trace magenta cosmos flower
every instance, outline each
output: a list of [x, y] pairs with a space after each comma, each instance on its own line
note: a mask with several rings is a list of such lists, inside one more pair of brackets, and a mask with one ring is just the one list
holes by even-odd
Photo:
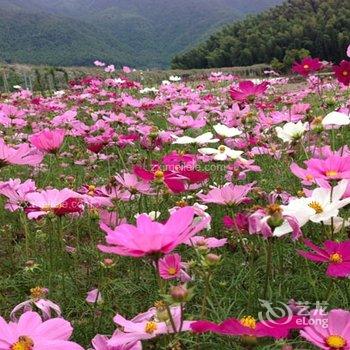
[[287, 337], [292, 329], [302, 328], [302, 318], [298, 316], [286, 317], [274, 320], [266, 320], [258, 322], [251, 316], [247, 316], [240, 319], [231, 318], [223, 321], [222, 323], [218, 324], [208, 321], [198, 321], [191, 324], [191, 328], [195, 333], [212, 332], [218, 334], [232, 336], [264, 337], [270, 337], [278, 339]]
[[29, 144], [21, 144], [15, 147], [11, 147], [6, 144], [2, 138], [0, 138], [0, 168], [10, 164], [15, 165], [26, 165], [35, 166], [41, 163], [43, 159], [43, 155], [35, 149], [30, 147]]
[[117, 227], [113, 230], [102, 222], [100, 225], [101, 229], [107, 233], [106, 240], [108, 246], [99, 244], [98, 248], [103, 252], [126, 256], [139, 257], [160, 253], [165, 254], [169, 253], [179, 245], [183, 243], [200, 231], [205, 228], [210, 221], [210, 217], [205, 217], [198, 221], [194, 222], [195, 210], [190, 207], [185, 207], [180, 209], [173, 213], [165, 224], [162, 224], [151, 220], [149, 216], [145, 214], [141, 214], [137, 219], [136, 226], [128, 224], [123, 224]]
[[259, 84], [255, 85], [254, 82], [250, 81], [241, 81], [237, 89], [233, 88], [230, 89], [230, 95], [232, 99], [237, 101], [244, 102], [253, 102], [256, 97], [265, 94], [263, 93], [267, 90], [269, 83], [267, 82], [263, 82]]
[[338, 81], [347, 86], [349, 86], [350, 84], [350, 61], [343, 60], [338, 66], [334, 66], [333, 69], [335, 75], [338, 80]]
[[292, 71], [296, 73], [300, 74], [305, 77], [309, 75], [311, 73], [317, 72], [323, 68], [323, 64], [320, 62], [319, 58], [314, 58], [306, 57], [308, 58], [304, 58], [301, 62], [296, 62], [293, 64]]
[[84, 350], [81, 346], [68, 340], [72, 334], [73, 328], [69, 322], [61, 318], [55, 318], [43, 322], [39, 314], [32, 312], [25, 312], [20, 318], [17, 323], [13, 322], [8, 323], [0, 316], [0, 348], [8, 350], [46, 350], [50, 349], [59, 350]]
[[312, 310], [308, 324], [300, 333], [301, 336], [319, 348], [327, 350], [333, 350], [337, 349], [346, 350], [350, 350], [350, 312], [340, 309], [335, 309], [326, 314], [323, 310]]
[[175, 253], [175, 254], [166, 255], [166, 256], [158, 260], [158, 268], [159, 274], [162, 278], [167, 280], [172, 279], [174, 279], [180, 277], [181, 271], [181, 257], [179, 254]]
[[236, 185], [229, 183], [231, 184], [227, 184], [220, 188], [214, 188], [207, 193], [209, 194], [198, 194], [197, 196], [205, 203], [213, 203], [223, 205], [236, 205], [245, 202], [250, 201], [247, 195], [253, 187], [254, 183], [252, 183], [245, 185]]
[[61, 146], [63, 142], [65, 134], [65, 130], [61, 129], [57, 129], [53, 130], [45, 129], [45, 130], [30, 136], [29, 140], [37, 149], [43, 152], [51, 153], [55, 153]]
[[297, 254], [299, 254], [307, 259], [316, 262], [329, 264], [326, 273], [328, 276], [337, 277], [346, 277], [350, 275], [350, 240], [342, 242], [336, 242], [327, 240], [324, 244], [323, 248], [320, 248], [314, 244], [310, 241], [305, 239], [304, 244], [313, 250], [313, 252], [301, 251], [300, 249]]

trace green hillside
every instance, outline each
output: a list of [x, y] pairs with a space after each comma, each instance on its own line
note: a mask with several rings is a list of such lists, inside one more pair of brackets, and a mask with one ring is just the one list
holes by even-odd
[[299, 49], [303, 48], [309, 51], [313, 56], [332, 61], [338, 61], [345, 57], [346, 48], [350, 41], [350, 1], [346, 0], [290, 0], [283, 4], [258, 15], [250, 16], [246, 19], [226, 27], [214, 34], [207, 40], [195, 48], [174, 57], [172, 61], [172, 68], [197, 68], [220, 67], [239, 66], [270, 62], [274, 59], [283, 60], [286, 50]]

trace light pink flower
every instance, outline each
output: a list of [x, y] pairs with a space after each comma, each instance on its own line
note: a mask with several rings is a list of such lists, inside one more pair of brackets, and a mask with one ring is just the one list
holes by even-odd
[[17, 305], [11, 312], [10, 317], [12, 321], [17, 322], [17, 313], [31, 311], [35, 308], [39, 309], [42, 313], [42, 316], [44, 320], [50, 319], [52, 316], [52, 310], [57, 318], [61, 316], [61, 310], [60, 306], [51, 301], [46, 298], [48, 292], [47, 288], [36, 287], [31, 289], [31, 294], [29, 299]]
[[229, 183], [231, 184], [227, 184], [220, 188], [214, 188], [207, 193], [209, 194], [198, 194], [197, 196], [205, 203], [214, 203], [224, 205], [235, 205], [239, 204], [243, 202], [248, 203], [249, 199], [247, 195], [253, 187], [254, 183], [252, 183], [245, 185], [236, 185]]
[[[94, 350], [142, 350], [142, 345], [140, 341], [125, 344], [121, 345], [113, 346], [108, 345], [109, 339], [107, 336], [101, 335], [96, 335], [92, 341], [92, 344], [94, 348]], [[118, 330], [115, 334], [116, 334], [117, 337], [118, 332]]]
[[15, 180], [10, 179], [9, 181], [4, 182], [0, 182], [0, 194], [6, 197], [7, 201], [5, 205], [5, 208], [11, 211], [14, 211], [20, 208], [24, 204], [26, 200], [26, 196], [28, 193], [36, 191], [36, 186], [34, 181], [29, 179], [22, 183], [20, 179], [13, 179]]
[[[32, 192], [27, 194], [25, 198], [29, 203], [29, 207], [25, 208], [29, 219], [36, 219], [43, 216], [53, 213], [56, 215], [62, 215], [67, 213], [82, 212], [81, 204], [79, 200], [81, 195], [69, 189], [64, 189], [60, 190], [56, 189], [50, 190], [44, 190], [40, 192]], [[71, 199], [77, 199], [77, 201], [68, 201]]]
[[211, 248], [216, 248], [224, 246], [227, 242], [227, 238], [219, 239], [213, 237], [195, 236], [193, 237], [192, 237], [187, 241], [184, 243], [190, 246], [200, 247]]
[[91, 303], [89, 304], [102, 303], [102, 296], [99, 290], [97, 289], [93, 289], [87, 293], [86, 302]]
[[312, 310], [308, 325], [304, 329], [300, 331], [300, 335], [307, 340], [321, 349], [328, 350], [340, 349], [345, 350], [350, 350], [350, 312], [342, 309], [332, 309], [329, 313], [325, 313], [324, 310]]
[[11, 147], [6, 144], [2, 138], [0, 138], [0, 168], [10, 164], [17, 165], [26, 165], [35, 166], [41, 163], [43, 159], [43, 155], [35, 149], [29, 146], [29, 144], [21, 144], [15, 147]]
[[[123, 332], [118, 332], [114, 334], [108, 343], [109, 345], [114, 346], [122, 345], [141, 340], [151, 339], [163, 334], [174, 333], [171, 325], [167, 322], [159, 322], [156, 318], [156, 308], [152, 308], [144, 313], [137, 316], [130, 321], [118, 314], [114, 318], [114, 322], [119, 326], [123, 328]], [[180, 306], [172, 307], [170, 309], [175, 326], [176, 331], [186, 331], [190, 330], [191, 321], [184, 321], [181, 325], [181, 315]]]
[[50, 349], [61, 350], [84, 350], [81, 346], [76, 343], [68, 341], [72, 334], [73, 328], [69, 322], [61, 318], [54, 318], [43, 322], [39, 314], [34, 312], [25, 312], [16, 323], [12, 322], [8, 323], [0, 316], [0, 343], [2, 349], [9, 349], [38, 350], [46, 350]]

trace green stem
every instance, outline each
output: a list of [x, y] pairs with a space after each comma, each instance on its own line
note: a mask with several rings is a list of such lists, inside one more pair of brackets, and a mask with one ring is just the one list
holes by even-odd
[[268, 296], [270, 282], [271, 278], [272, 266], [272, 242], [269, 238], [267, 241], [266, 248], [266, 270], [265, 281], [264, 292], [263, 296], [265, 300]]

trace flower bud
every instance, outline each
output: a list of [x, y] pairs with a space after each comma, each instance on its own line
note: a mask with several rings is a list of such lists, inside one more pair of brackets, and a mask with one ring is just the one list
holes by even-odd
[[170, 294], [173, 300], [177, 302], [181, 302], [186, 301], [187, 298], [189, 293], [185, 285], [178, 285], [178, 286], [174, 286], [170, 287]]
[[220, 261], [221, 260], [221, 256], [211, 253], [210, 253], [206, 255], [205, 259], [208, 265], [211, 266], [217, 265]]

